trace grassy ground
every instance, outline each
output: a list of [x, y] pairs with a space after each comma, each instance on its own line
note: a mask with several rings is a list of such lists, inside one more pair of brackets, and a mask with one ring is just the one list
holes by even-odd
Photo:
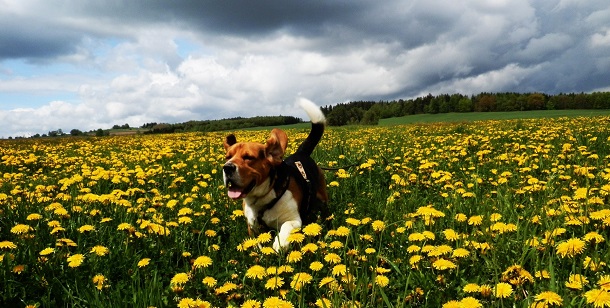
[[538, 111], [526, 111], [504, 112], [483, 112], [461, 113], [427, 114], [410, 115], [401, 117], [382, 119], [378, 125], [394, 125], [418, 123], [449, 122], [477, 121], [488, 120], [502, 120], [519, 119], [542, 118], [571, 117], [584, 117], [610, 115], [610, 110], [542, 110]]
[[[221, 172], [225, 156], [222, 141], [226, 132], [0, 141], [0, 307], [286, 307], [610, 307], [610, 232], [610, 116], [597, 116], [444, 123], [328, 128], [314, 155], [319, 164], [331, 167], [356, 166], [325, 172], [333, 215], [327, 226], [322, 222], [306, 226], [291, 236], [288, 251], [274, 252], [272, 233], [249, 238], [241, 205], [227, 198]], [[269, 135], [268, 129], [236, 132], [239, 140], [264, 141]], [[288, 129], [290, 153], [306, 136], [305, 129]]]

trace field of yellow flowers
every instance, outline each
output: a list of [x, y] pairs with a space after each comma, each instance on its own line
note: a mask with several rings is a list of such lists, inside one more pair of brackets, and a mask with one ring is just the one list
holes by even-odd
[[[248, 238], [241, 205], [226, 197], [220, 170], [224, 160], [222, 141], [226, 133], [118, 136], [98, 138], [65, 138], [0, 141], [0, 307], [414, 307], [610, 307], [610, 233], [610, 116], [591, 117], [425, 124], [385, 127], [329, 128], [314, 155], [321, 165], [333, 169], [326, 171], [333, 220], [311, 224], [292, 234], [290, 249], [277, 253], [271, 248], [272, 234]], [[289, 129], [289, 153], [307, 136], [307, 129]], [[235, 132], [240, 140], [265, 141], [268, 131]]]

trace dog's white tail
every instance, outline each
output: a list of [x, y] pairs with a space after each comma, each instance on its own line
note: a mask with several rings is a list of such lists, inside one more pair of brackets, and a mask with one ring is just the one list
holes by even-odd
[[299, 103], [300, 107], [304, 109], [310, 119], [312, 123], [319, 124], [325, 124], [326, 119], [324, 115], [319, 106], [316, 105], [316, 104], [309, 100], [304, 98], [299, 98]]

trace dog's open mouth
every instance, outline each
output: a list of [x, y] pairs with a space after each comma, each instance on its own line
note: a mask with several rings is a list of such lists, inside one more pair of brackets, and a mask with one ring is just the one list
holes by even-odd
[[238, 199], [246, 197], [247, 194], [253, 189], [255, 185], [255, 181], [253, 180], [249, 185], [244, 188], [237, 185], [233, 182], [234, 181], [229, 180], [226, 185], [228, 189], [228, 196], [232, 199]]

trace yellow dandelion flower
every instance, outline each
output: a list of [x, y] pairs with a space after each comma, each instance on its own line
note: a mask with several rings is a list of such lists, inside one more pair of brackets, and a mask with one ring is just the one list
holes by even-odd
[[417, 232], [413, 233], [412, 233], [408, 236], [408, 240], [411, 242], [425, 241], [426, 240], [426, 236], [425, 238], [424, 234]]
[[68, 266], [73, 268], [81, 265], [85, 258], [84, 255], [80, 254], [75, 254], [67, 258], [68, 264]]
[[324, 266], [321, 262], [317, 261], [315, 261], [310, 264], [310, 269], [314, 271], [320, 271]]
[[568, 279], [569, 280], [565, 282], [565, 286], [571, 289], [578, 290], [582, 290], [583, 286], [587, 284], [588, 283], [588, 279], [586, 277], [579, 274], [571, 274]]
[[318, 245], [317, 245], [313, 243], [309, 243], [307, 244], [301, 248], [301, 252], [305, 253], [309, 252], [314, 253], [318, 250]]
[[299, 251], [291, 251], [287, 256], [287, 261], [290, 263], [295, 263], [300, 261], [301, 259], [302, 261], [302, 253]]
[[422, 249], [417, 245], [409, 245], [411, 246], [407, 247], [407, 252], [410, 253], [415, 253], [420, 251]]
[[132, 225], [128, 223], [122, 223], [118, 225], [117, 228], [118, 231], [128, 230], [132, 230], [134, 229]]
[[446, 239], [450, 241], [455, 241], [459, 239], [459, 235], [455, 230], [451, 229], [447, 229], [443, 231], [443, 234]]
[[188, 273], [176, 273], [172, 278], [170, 282], [173, 285], [180, 285], [184, 284], [189, 281], [189, 277], [190, 278]]
[[480, 286], [480, 294], [485, 297], [489, 297], [492, 293], [493, 292], [493, 288], [489, 285], [485, 284]]
[[481, 215], [474, 215], [476, 216], [471, 216], [468, 220], [468, 225], [472, 225], [477, 226], [481, 225], [483, 220], [483, 216]]
[[84, 225], [77, 229], [80, 233], [90, 232], [91, 231], [95, 231], [95, 227], [87, 224], [88, 225]]
[[262, 247], [261, 250], [260, 250], [263, 255], [267, 255], [276, 254], [278, 253], [271, 247], [267, 246], [266, 247]]
[[587, 242], [591, 242], [597, 244], [605, 241], [604, 237], [597, 232], [593, 231], [588, 233], [582, 238]]
[[244, 308], [259, 308], [261, 307], [261, 303], [259, 301], [251, 299], [247, 300], [239, 307]]
[[278, 297], [268, 297], [263, 303], [263, 307], [266, 308], [292, 308], [294, 307], [290, 302], [283, 300]]
[[41, 214], [35, 213], [31, 213], [33, 214], [29, 214], [26, 218], [26, 220], [30, 221], [33, 220], [38, 220], [42, 219], [43, 216]]
[[198, 307], [196, 306], [196, 302], [194, 299], [190, 298], [181, 298], [177, 305], [178, 308], [185, 308]]
[[356, 218], [348, 217], [350, 218], [346, 218], [345, 222], [350, 225], [355, 226], [359, 226], [361, 223], [362, 222], [358, 219], [354, 219]]
[[467, 249], [461, 248], [456, 248], [452, 253], [452, 257], [457, 258], [461, 258], [466, 257], [470, 255], [470, 253]]
[[584, 296], [586, 299], [587, 303], [591, 304], [595, 307], [598, 308], [610, 307], [610, 292], [606, 291], [607, 290], [596, 289], [592, 289], [592, 290], [585, 292]]
[[25, 265], [17, 265], [13, 267], [12, 272], [16, 274], [21, 274], [25, 269]]
[[380, 220], [375, 220], [371, 225], [374, 231], [376, 232], [380, 232], [384, 231], [386, 226], [385, 227], [385, 222], [384, 222]]
[[368, 247], [370, 248], [366, 248], [365, 251], [366, 254], [372, 254], [376, 253], [376, 249], [374, 248]]
[[601, 289], [606, 291], [610, 291], [610, 275], [604, 275], [600, 277], [597, 283], [597, 284], [600, 288]]
[[337, 264], [339, 265], [335, 265], [332, 269], [332, 272], [333, 276], [343, 276], [347, 274], [347, 269], [346, 265], [342, 264]]
[[207, 256], [198, 256], [193, 263], [193, 267], [197, 269], [202, 268], [206, 268], [210, 266], [213, 262], [211, 258]]
[[384, 287], [388, 285], [390, 280], [389, 279], [387, 276], [383, 275], [377, 275], [375, 278], [375, 284], [381, 287]]
[[305, 239], [305, 235], [302, 233], [298, 232], [294, 232], [290, 234], [287, 239], [288, 243], [300, 243]]
[[409, 258], [409, 264], [413, 267], [415, 267], [423, 258], [423, 256], [419, 255], [413, 255], [413, 256]]
[[329, 246], [332, 249], [339, 249], [344, 247], [344, 244], [342, 242], [338, 241], [334, 241], [330, 243]]
[[341, 262], [341, 258], [338, 254], [334, 253], [328, 253], [324, 258], [325, 261], [331, 264], [337, 264]]
[[322, 228], [319, 224], [315, 223], [310, 223], [302, 229], [303, 233], [308, 236], [316, 236], [320, 234], [322, 230]]
[[223, 294], [225, 294], [233, 290], [237, 289], [238, 286], [234, 283], [228, 282], [227, 282], [220, 287], [215, 289], [215, 291], [216, 295]]
[[480, 287], [478, 284], [474, 283], [468, 283], [463, 287], [463, 291], [466, 293], [476, 293], [480, 292]]
[[468, 217], [464, 214], [463, 213], [459, 213], [455, 215], [454, 219], [459, 222], [463, 222], [467, 221]]
[[282, 278], [278, 276], [274, 276], [274, 277], [269, 278], [265, 284], [265, 288], [268, 289], [274, 290], [278, 289], [282, 287], [284, 283], [283, 278]]
[[147, 267], [145, 266], [149, 265], [151, 259], [149, 258], [144, 258], [140, 260], [137, 264], [138, 267], [140, 268]]
[[325, 298], [321, 298], [316, 300], [315, 305], [320, 308], [328, 308], [332, 307], [332, 305], [331, 301]]
[[553, 305], [562, 306], [563, 300], [561, 296], [554, 292], [550, 291], [543, 291], [535, 296], [534, 299], [536, 304], [542, 306], [540, 307], [545, 307]]
[[508, 298], [513, 292], [512, 286], [508, 283], [502, 282], [497, 284], [494, 290], [494, 296], [498, 298]]
[[556, 247], [557, 251], [561, 258], [567, 257], [573, 257], [583, 252], [586, 243], [582, 240], [578, 238], [572, 238], [568, 240], [560, 242]]
[[272, 240], [273, 236], [268, 232], [259, 234], [256, 240], [259, 244], [263, 244], [268, 243]]
[[321, 287], [327, 285], [332, 285], [337, 283], [337, 280], [333, 277], [325, 277], [321, 279], [319, 283], [319, 287]]
[[22, 224], [18, 224], [11, 228], [10, 232], [14, 234], [23, 234], [27, 233], [32, 230], [34, 230], [28, 225]]
[[204, 278], [203, 277], [202, 282], [203, 284], [209, 287], [213, 287], [217, 284], [217, 280], [214, 277], [208, 276]]
[[254, 279], [263, 279], [267, 274], [265, 268], [259, 265], [253, 265], [253, 266], [249, 268], [246, 272], [246, 277]]
[[450, 300], [450, 301], [443, 304], [442, 307], [443, 308], [462, 308], [461, 303], [455, 300]]
[[109, 253], [109, 249], [107, 247], [99, 245], [97, 245], [91, 248], [90, 253], [93, 253], [99, 256], [103, 256]]
[[97, 289], [100, 290], [103, 288], [107, 281], [106, 277], [104, 275], [98, 274], [92, 278], [92, 279], [93, 284], [95, 284]]
[[437, 259], [439, 260], [434, 261], [432, 265], [435, 269], [440, 270], [442, 270], [453, 269], [457, 267], [454, 263], [448, 260], [441, 258]]
[[335, 235], [337, 236], [344, 237], [348, 236], [350, 232], [350, 229], [346, 227], [342, 226], [340, 226], [340, 227], [336, 229]]
[[292, 289], [299, 291], [303, 286], [311, 282], [313, 278], [310, 274], [303, 272], [299, 272], [301, 273], [296, 273], [293, 277], [293, 279], [290, 285]]
[[478, 308], [483, 307], [479, 300], [473, 297], [465, 297], [467, 298], [463, 298], [460, 302], [460, 307], [469, 308]]
[[550, 274], [547, 269], [546, 271], [544, 268], [544, 270], [540, 270], [535, 272], [535, 277], [541, 279], [550, 279]]
[[55, 249], [53, 248], [47, 248], [43, 249], [39, 254], [42, 256], [45, 256], [55, 252]]

